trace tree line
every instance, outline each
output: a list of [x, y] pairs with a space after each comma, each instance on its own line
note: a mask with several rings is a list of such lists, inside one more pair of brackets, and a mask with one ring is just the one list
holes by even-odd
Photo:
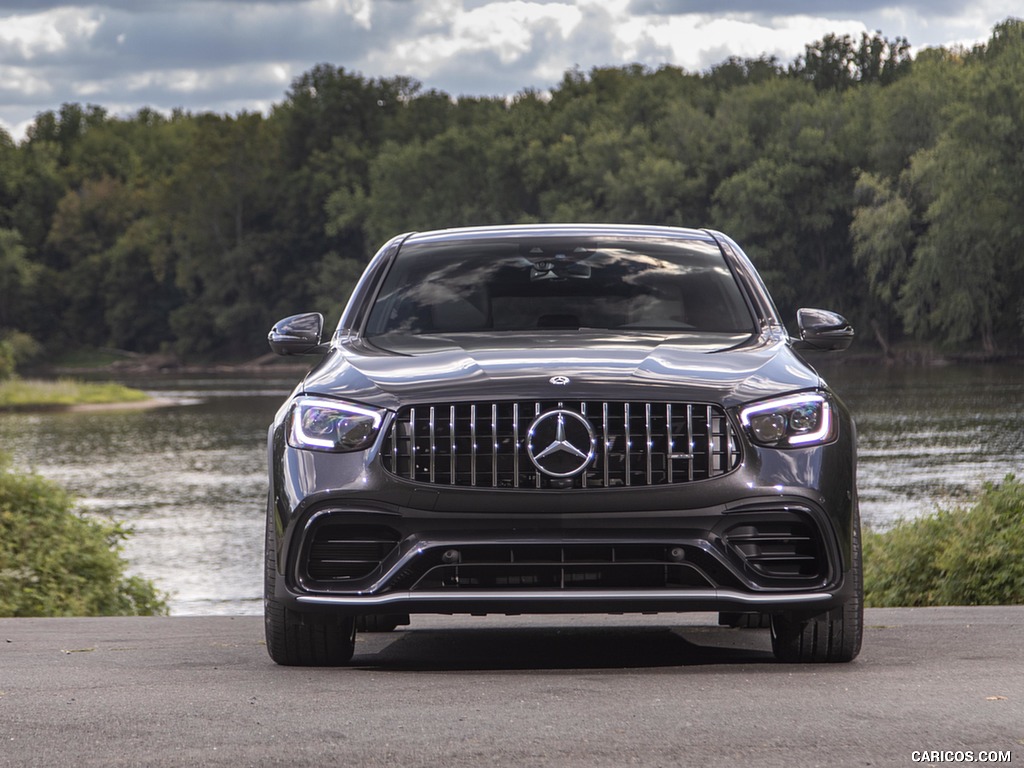
[[130, 117], [112, 117], [101, 106], [72, 104], [39, 114], [20, 143], [0, 129], [0, 335], [29, 337], [50, 351], [80, 347], [110, 347], [143, 353], [171, 352], [188, 359], [253, 357], [264, 353], [266, 329], [280, 316], [314, 309], [336, 318], [367, 259], [388, 237], [409, 230], [509, 222], [604, 221], [711, 227], [733, 235], [757, 265], [788, 319], [798, 306], [824, 306], [845, 314], [882, 350], [907, 341], [994, 354], [1019, 351], [1024, 317], [1024, 21], [1009, 20], [995, 27], [988, 42], [970, 49], [929, 48], [912, 57], [905, 38], [827, 36], [788, 65], [770, 57], [727, 60], [702, 73], [640, 65], [568, 71], [550, 93], [524, 90], [512, 98], [456, 98], [405, 77], [373, 79], [324, 63], [301, 75], [267, 115], [140, 111]]

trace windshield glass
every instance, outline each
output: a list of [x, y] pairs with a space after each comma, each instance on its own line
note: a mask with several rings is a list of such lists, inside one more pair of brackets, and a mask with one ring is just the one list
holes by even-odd
[[608, 241], [592, 239], [570, 241], [556, 240], [405, 244], [395, 259], [373, 306], [365, 330], [366, 336], [535, 331], [539, 329], [572, 331], [596, 329], [668, 332], [754, 333], [755, 325], [741, 290], [717, 246], [699, 241], [639, 240]]

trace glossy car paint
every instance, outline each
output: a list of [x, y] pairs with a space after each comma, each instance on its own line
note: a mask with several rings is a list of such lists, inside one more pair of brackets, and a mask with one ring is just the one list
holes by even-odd
[[[757, 274], [735, 243], [719, 233], [649, 227], [553, 227], [477, 229], [400, 236], [383, 246], [356, 288], [322, 361], [306, 376], [280, 410], [269, 431], [270, 523], [273, 533], [274, 599], [300, 611], [348, 614], [437, 612], [722, 611], [821, 611], [842, 605], [857, 587], [849, 577], [856, 512], [854, 424], [842, 403], [796, 350]], [[392, 259], [405, 242], [430, 239], [520, 237], [529, 230], [547, 237], [597, 231], [609, 236], [695, 239], [719, 247], [746, 291], [758, 327], [754, 334], [666, 334], [595, 331], [553, 331], [532, 335], [452, 334], [401, 354], [380, 349], [361, 335], [366, 315]], [[390, 421], [401, 406], [461, 399], [662, 400], [719, 403], [727, 410], [744, 459], [737, 469], [721, 477], [679, 485], [553, 490], [432, 486], [399, 477], [384, 470], [379, 457]], [[520, 543], [678, 541], [691, 557], [705, 557], [700, 567], [719, 568], [728, 587], [663, 590], [567, 590], [419, 591], [389, 586], [405, 565], [426, 553], [488, 542]], [[755, 577], [720, 544], [724, 530], [773, 512], [799, 510], [817, 526], [828, 567], [818, 583], [792, 588]], [[309, 526], [326, 517], [355, 524], [384, 525], [400, 534], [400, 545], [372, 577], [349, 584], [319, 584], [302, 575]], [[290, 400], [306, 393], [388, 410], [373, 448], [357, 453], [329, 453], [292, 448], [286, 441], [286, 419]], [[780, 449], [754, 445], [739, 424], [740, 407], [790, 392], [829, 392], [836, 422], [836, 438], [826, 445]], [[568, 377], [568, 384], [552, 383], [554, 377]]]

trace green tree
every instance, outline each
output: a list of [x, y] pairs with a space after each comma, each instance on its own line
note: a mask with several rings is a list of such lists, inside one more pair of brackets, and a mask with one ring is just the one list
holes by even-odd
[[915, 242], [913, 208], [891, 183], [871, 173], [863, 172], [859, 177], [855, 191], [857, 204], [850, 227], [853, 244], [852, 255], [854, 263], [865, 275], [874, 301], [867, 301], [872, 329], [881, 347], [888, 352], [891, 338], [896, 330], [892, 326], [896, 319], [894, 310], [906, 284]]
[[841, 91], [862, 83], [891, 83], [909, 71], [912, 63], [909, 42], [903, 38], [890, 41], [877, 33], [871, 37], [863, 32], [858, 45], [849, 35], [840, 36], [833, 34], [826, 35], [822, 40], [805, 46], [805, 52], [790, 68], [790, 75], [809, 82], [819, 91]]
[[911, 167], [915, 190], [925, 202], [925, 230], [919, 239], [900, 305], [906, 327], [923, 338], [934, 337], [954, 346], [977, 338], [987, 354], [995, 353], [997, 336], [1020, 338], [1019, 296], [1024, 288], [1024, 267], [1019, 256], [1024, 249], [1024, 233], [1019, 214], [1024, 207], [1024, 187], [1020, 170], [1024, 167], [1024, 96], [1019, 85], [1024, 66], [1024, 22], [1007, 22], [997, 28], [987, 49], [982, 49], [969, 64], [963, 96], [949, 112], [949, 124], [933, 148], [916, 153]]
[[190, 135], [190, 150], [156, 194], [164, 217], [143, 234], [143, 241], [158, 243], [162, 254], [155, 276], [171, 273], [181, 302], [170, 313], [170, 326], [177, 338], [177, 350], [183, 354], [244, 356], [254, 353], [278, 309], [273, 297], [289, 288], [289, 276], [301, 270], [288, 270], [297, 255], [288, 250], [275, 226], [278, 189], [274, 177], [272, 132], [266, 129], [266, 122], [258, 114], [245, 114], [232, 118], [204, 115], [180, 127]]
[[947, 109], [961, 100], [964, 86], [963, 79], [965, 68], [963, 60], [945, 49], [928, 49], [918, 54], [911, 73], [884, 87], [874, 86], [864, 90], [862, 105], [858, 115], [862, 132], [858, 139], [867, 147], [869, 170], [894, 180], [909, 167], [911, 159], [916, 152], [933, 147], [947, 124]]
[[138, 203], [133, 191], [123, 183], [111, 178], [104, 178], [96, 181], [86, 180], [79, 189], [69, 191], [57, 206], [45, 246], [53, 262], [63, 266], [49, 287], [63, 306], [59, 316], [59, 326], [64, 338], [74, 343], [101, 346], [108, 342], [109, 335], [105, 319], [103, 283], [109, 267], [107, 253], [128, 225], [138, 214]]
[[857, 303], [858, 286], [850, 258], [848, 240], [857, 158], [849, 149], [845, 128], [849, 101], [838, 94], [822, 94], [812, 103], [796, 102], [784, 114], [778, 129], [759, 158], [723, 181], [714, 193], [713, 220], [716, 226], [734, 235], [754, 259], [786, 317], [792, 317], [798, 305], [823, 304], [847, 313]]
[[19, 232], [8, 229], [0, 229], [0, 329], [19, 327], [23, 320], [22, 313], [27, 309], [29, 299], [35, 291], [38, 271], [27, 257], [27, 250], [22, 243]]

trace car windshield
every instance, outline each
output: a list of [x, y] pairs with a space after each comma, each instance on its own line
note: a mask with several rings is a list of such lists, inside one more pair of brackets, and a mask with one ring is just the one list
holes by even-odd
[[519, 242], [414, 243], [403, 246], [390, 269], [364, 328], [367, 336], [508, 332], [535, 332], [539, 329], [571, 331], [596, 329], [664, 332], [674, 334], [691, 332], [752, 333], [756, 326], [737, 282], [718, 248], [710, 242], [630, 239], [618, 241], [594, 240], [540, 240]]

